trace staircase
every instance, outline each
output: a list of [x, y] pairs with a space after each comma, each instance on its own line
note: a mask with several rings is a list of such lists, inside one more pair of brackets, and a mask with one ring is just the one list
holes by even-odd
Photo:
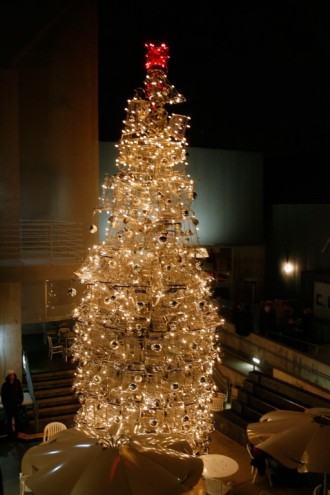
[[57, 421], [65, 423], [67, 427], [73, 427], [73, 419], [79, 407], [79, 402], [72, 388], [74, 377], [74, 369], [57, 369], [59, 370], [31, 371], [31, 375], [35, 398], [35, 405], [26, 408], [26, 418], [30, 428], [37, 432], [42, 431], [45, 425], [50, 422]]
[[255, 370], [250, 372], [240, 388], [238, 390], [237, 397], [232, 400], [231, 408], [222, 411], [214, 413], [215, 425], [215, 429], [242, 445], [246, 445], [248, 440], [246, 429], [248, 424], [254, 422], [258, 422], [262, 415], [273, 410], [281, 409], [282, 410], [303, 411], [307, 408], [317, 407], [330, 409], [330, 401], [313, 393], [264, 373]]

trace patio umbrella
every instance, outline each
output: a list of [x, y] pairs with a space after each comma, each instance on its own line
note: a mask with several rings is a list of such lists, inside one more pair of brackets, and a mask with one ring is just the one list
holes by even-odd
[[266, 420], [248, 424], [246, 429], [248, 438], [251, 443], [259, 447], [260, 443], [277, 434], [297, 425], [297, 421], [306, 422], [310, 421], [310, 417], [306, 414], [302, 418], [295, 415], [286, 417], [280, 417], [276, 420]]
[[[286, 467], [294, 469], [302, 473], [310, 472], [323, 474], [324, 480], [324, 494], [327, 494], [327, 474], [330, 473], [330, 415], [305, 412], [301, 412], [300, 416], [296, 416], [295, 424], [292, 426], [292, 415], [288, 415], [287, 420], [283, 419], [274, 419], [261, 423], [264, 427], [264, 435], [268, 426], [270, 434], [268, 438], [258, 444], [258, 448], [270, 455]], [[253, 426], [249, 425], [250, 431]], [[279, 431], [274, 431], [277, 427]]]
[[141, 495], [155, 495], [182, 494], [190, 490], [200, 479], [203, 469], [203, 460], [168, 448], [159, 448], [131, 440], [130, 444], [113, 447], [104, 447], [92, 440], [84, 434], [77, 431], [73, 434], [68, 430], [68, 435], [63, 432], [57, 435], [56, 439], [48, 444], [38, 446], [28, 450], [22, 459], [22, 469], [30, 470], [32, 474], [25, 483], [37, 495], [94, 495], [96, 489], [99, 495]]
[[263, 415], [258, 422], [251, 423], [247, 425], [247, 435], [250, 442], [256, 445], [270, 437], [287, 429], [297, 425], [298, 423], [311, 421], [311, 418], [320, 415], [330, 415], [330, 409], [326, 408], [309, 408], [302, 411], [274, 410]]
[[191, 455], [194, 453], [190, 445], [184, 436], [180, 434], [180, 435], [173, 436], [169, 434], [159, 434], [155, 435], [149, 434], [139, 435], [139, 441], [143, 443], [147, 443], [149, 445], [153, 445], [157, 447], [168, 448], [184, 453]]
[[315, 407], [313, 408], [307, 408], [303, 411], [278, 410], [274, 410], [264, 414], [260, 419], [260, 422], [273, 420], [295, 418], [299, 421], [302, 417], [303, 419], [302, 412], [316, 416], [317, 415], [330, 415], [330, 408]]

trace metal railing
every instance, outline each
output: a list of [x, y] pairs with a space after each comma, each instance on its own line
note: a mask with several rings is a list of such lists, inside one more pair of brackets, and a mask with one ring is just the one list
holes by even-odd
[[14, 264], [18, 262], [29, 263], [48, 264], [75, 263], [80, 261], [83, 256], [83, 235], [82, 224], [76, 222], [54, 221], [26, 221], [24, 220], [17, 223], [2, 224], [0, 231], [0, 262], [7, 265]]
[[38, 423], [39, 419], [38, 414], [38, 406], [35, 395], [32, 379], [29, 363], [27, 355], [24, 350], [23, 352], [22, 359], [23, 369], [25, 373], [28, 390], [33, 403], [33, 410], [34, 418], [36, 426], [36, 431], [38, 431]]
[[[303, 352], [309, 353], [309, 355], [327, 364], [330, 363], [330, 345], [322, 342], [313, 342], [305, 338], [303, 339], [298, 337], [299, 333], [297, 331], [297, 336], [289, 335], [284, 332], [279, 326], [276, 331], [268, 332], [263, 337], [289, 346]], [[330, 335], [330, 321], [326, 319], [322, 319], [314, 317], [312, 325], [313, 327], [313, 335], [317, 334], [316, 330], [322, 327], [326, 335]], [[235, 301], [227, 301], [221, 304], [219, 313], [229, 324], [231, 321], [231, 310]], [[260, 304], [252, 305], [252, 309], [254, 316], [254, 333], [261, 336], [258, 321], [258, 317], [260, 309]]]

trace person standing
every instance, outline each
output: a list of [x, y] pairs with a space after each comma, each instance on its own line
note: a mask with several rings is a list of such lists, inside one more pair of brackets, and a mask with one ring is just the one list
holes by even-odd
[[236, 329], [236, 333], [241, 336], [247, 336], [254, 332], [254, 325], [252, 309], [250, 304], [246, 303], [244, 306], [243, 310], [239, 312], [238, 316], [237, 314], [237, 319], [235, 327]]
[[300, 323], [301, 338], [303, 342], [302, 345], [302, 349], [305, 353], [309, 351], [309, 344], [314, 341], [313, 330], [313, 316], [311, 307], [307, 306], [304, 306]]
[[[6, 422], [7, 434], [8, 438], [18, 437], [20, 426], [20, 412], [24, 397], [23, 389], [21, 383], [13, 369], [9, 369], [6, 374], [6, 378], [1, 388], [1, 397], [6, 417]], [[13, 429], [13, 419], [14, 421], [14, 432]]]
[[230, 318], [232, 323], [234, 324], [236, 330], [236, 325], [239, 318], [239, 316], [241, 309], [240, 303], [237, 300], [231, 309]]
[[276, 332], [276, 317], [275, 310], [272, 304], [266, 302], [261, 305], [260, 310], [260, 314], [259, 331], [260, 335], [267, 336], [269, 333], [272, 338]]

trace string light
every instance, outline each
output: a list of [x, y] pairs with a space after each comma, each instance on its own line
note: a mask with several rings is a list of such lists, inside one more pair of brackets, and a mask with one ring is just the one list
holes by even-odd
[[48, 290], [47, 293], [47, 310], [54, 310], [55, 308], [55, 303], [57, 295], [54, 289], [53, 283], [46, 280], [46, 286]]
[[208, 447], [209, 435], [213, 428], [213, 418], [209, 407], [216, 388], [213, 379], [213, 366], [219, 355], [219, 345], [216, 329], [222, 323], [211, 300], [211, 278], [201, 267], [197, 220], [191, 206], [196, 194], [193, 181], [187, 173], [185, 132], [189, 126], [189, 117], [177, 114], [169, 114], [165, 107], [185, 100], [167, 80], [168, 47], [163, 44], [158, 47], [147, 43], [147, 72], [144, 92], [140, 90], [128, 102], [122, 135], [118, 145], [117, 174], [113, 176], [106, 175], [97, 212], [108, 212], [108, 225], [105, 240], [91, 249], [89, 255], [76, 274], [86, 288], [84, 296], [74, 312], [76, 338], [71, 350], [77, 366], [74, 387], [81, 405], [75, 419], [76, 427], [106, 446], [123, 444], [134, 436], [155, 435], [169, 435], [187, 440], [195, 453], [205, 453]]

